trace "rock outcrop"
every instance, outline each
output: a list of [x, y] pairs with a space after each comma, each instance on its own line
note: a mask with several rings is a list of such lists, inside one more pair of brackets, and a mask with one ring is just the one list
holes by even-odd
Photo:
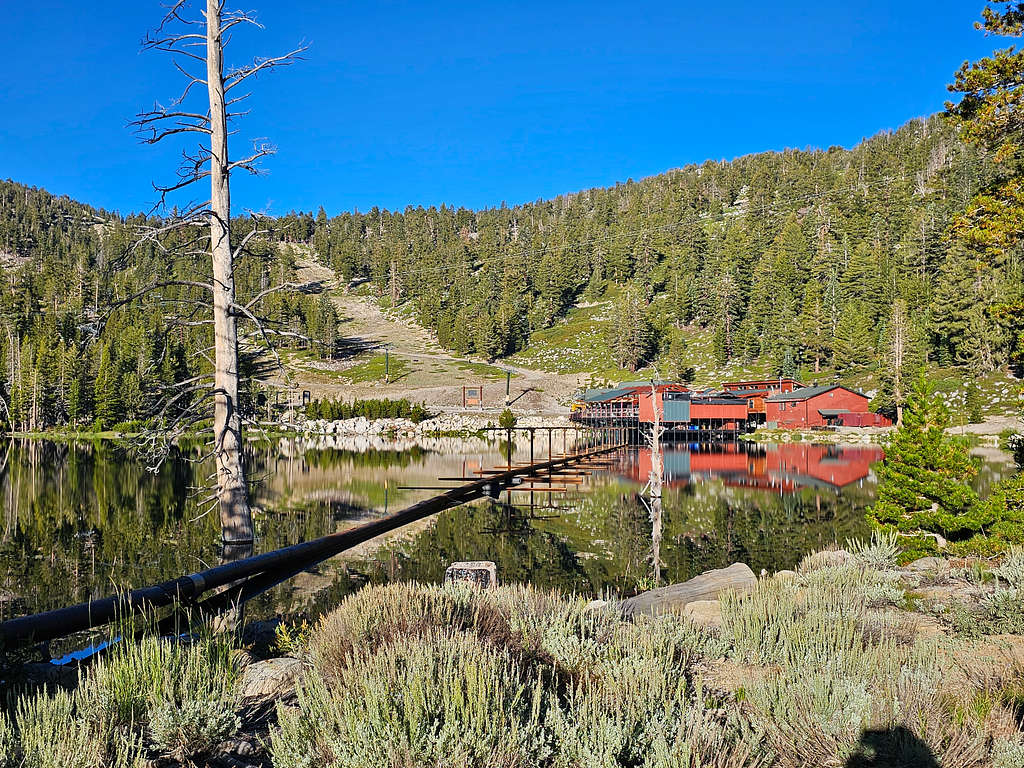
[[753, 572], [745, 563], [735, 563], [726, 568], [708, 571], [685, 582], [647, 591], [626, 600], [619, 605], [623, 616], [631, 616], [636, 614], [657, 615], [669, 612], [685, 614], [684, 608], [691, 603], [716, 600], [719, 594], [730, 589], [742, 592], [751, 590], [756, 584], [757, 580]]

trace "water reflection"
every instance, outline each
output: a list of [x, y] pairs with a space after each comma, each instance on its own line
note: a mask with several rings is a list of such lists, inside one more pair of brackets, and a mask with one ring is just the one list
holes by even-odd
[[[806, 443], [767, 445], [740, 441], [715, 444], [671, 444], [663, 446], [664, 484], [669, 487], [719, 480], [726, 486], [756, 489], [789, 494], [803, 488], [839, 489], [868, 478], [873, 464], [884, 457], [883, 449], [872, 445], [860, 446]], [[651, 448], [643, 447], [621, 453], [616, 472], [625, 478], [639, 482], [647, 482], [656, 466]]]
[[[195, 491], [213, 468], [198, 460], [200, 448], [180, 450], [153, 474], [119, 447], [107, 443], [61, 444], [42, 441], [9, 442], [0, 472], [3, 515], [0, 536], [0, 617], [44, 610], [112, 593], [115, 586], [140, 586], [214, 565], [220, 557], [216, 514], [200, 515]], [[618, 454], [607, 469], [591, 476], [586, 492], [534, 496], [532, 505], [526, 493], [454, 509], [328, 561], [263, 595], [250, 610], [250, 617], [276, 613], [317, 613], [368, 581], [403, 579], [439, 581], [452, 560], [494, 559], [502, 581], [523, 581], [593, 594], [606, 591], [628, 594], [652, 582], [652, 516], [640, 498], [651, 472], [650, 452], [638, 449]], [[863, 512], [875, 495], [871, 463], [882, 457], [875, 446], [739, 445], [665, 447], [658, 552], [662, 582], [682, 580], [704, 570], [742, 560], [756, 570], [792, 567], [806, 551], [867, 532]], [[452, 440], [406, 450], [349, 451], [292, 441], [248, 447], [246, 459], [252, 469], [258, 551], [264, 551], [347, 528], [434, 494], [439, 477], [465, 477], [503, 462], [497, 443]], [[517, 448], [516, 461], [528, 457], [529, 445]]]

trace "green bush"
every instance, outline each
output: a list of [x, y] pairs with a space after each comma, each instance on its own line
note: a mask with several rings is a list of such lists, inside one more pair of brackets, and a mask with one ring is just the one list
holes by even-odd
[[481, 591], [456, 584], [441, 588], [396, 584], [363, 589], [322, 620], [309, 638], [313, 669], [299, 696], [299, 709], [279, 708], [281, 728], [271, 739], [275, 765], [395, 766], [418, 765], [475, 766], [601, 766], [738, 765], [754, 748], [737, 737], [739, 726], [707, 715], [704, 708], [715, 700], [690, 683], [696, 664], [722, 655], [728, 648], [714, 635], [674, 616], [623, 622], [616, 610], [588, 609], [585, 601], [525, 587], [506, 587]]
[[312, 400], [305, 408], [306, 419], [344, 420], [361, 417], [367, 419], [406, 418], [417, 424], [432, 417], [422, 404], [413, 404], [404, 398], [399, 400], [379, 399], [356, 400], [351, 403], [339, 400]]
[[517, 422], [517, 419], [513, 412], [509, 408], [505, 408], [499, 416], [498, 425], [500, 428], [508, 430], [514, 428]]
[[26, 768], [134, 768], [143, 764], [147, 747], [172, 753], [182, 759], [202, 753], [236, 731], [240, 724], [234, 713], [237, 672], [231, 656], [232, 646], [222, 637], [208, 637], [184, 644], [148, 637], [138, 642], [118, 642], [89, 668], [75, 691], [23, 695], [16, 700], [14, 723], [0, 717], [0, 766], [15, 765]]

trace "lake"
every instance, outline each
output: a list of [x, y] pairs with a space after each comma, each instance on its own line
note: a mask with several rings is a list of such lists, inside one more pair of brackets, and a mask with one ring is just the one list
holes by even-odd
[[[213, 468], [198, 449], [173, 453], [154, 473], [121, 446], [110, 443], [62, 443], [35, 440], [4, 443], [0, 483], [3, 502], [3, 528], [0, 540], [0, 617], [9, 618], [111, 594], [115, 586], [141, 586], [209, 567], [219, 562], [217, 512], [201, 508], [202, 484]], [[595, 594], [629, 594], [652, 586], [652, 522], [640, 494], [650, 471], [650, 451], [636, 448], [619, 452], [578, 491], [562, 494], [506, 495], [448, 511], [345, 553], [255, 600], [250, 615], [314, 615], [366, 583], [393, 580], [439, 581], [452, 560], [495, 560], [500, 579]], [[662, 582], [681, 581], [707, 569], [743, 560], [756, 571], [793, 567], [807, 551], [867, 533], [863, 510], [874, 501], [875, 477], [871, 466], [883, 457], [879, 447], [798, 444], [762, 445], [740, 442], [716, 445], [668, 446], [665, 453], [665, 484], [660, 551]], [[438, 478], [463, 476], [502, 463], [506, 446], [479, 439], [440, 439], [417, 446], [344, 448], [329, 441], [290, 440], [248, 446], [259, 552], [353, 526], [437, 493]], [[994, 482], [1004, 470], [988, 463], [979, 482]], [[514, 458], [526, 458], [529, 449], [519, 444]]]

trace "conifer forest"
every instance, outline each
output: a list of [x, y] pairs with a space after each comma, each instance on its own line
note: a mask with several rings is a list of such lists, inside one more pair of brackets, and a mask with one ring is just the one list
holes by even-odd
[[[607, 330], [619, 366], [634, 370], [685, 347], [690, 329], [707, 330], [718, 361], [758, 361], [780, 376], [804, 370], [877, 371], [879, 378], [910, 377], [927, 362], [960, 367], [971, 376], [1022, 361], [1022, 254], [1019, 246], [993, 249], [955, 235], [973, 202], [1002, 172], [983, 148], [963, 142], [948, 116], [934, 115], [864, 140], [855, 147], [771, 152], [676, 169], [653, 177], [526, 204], [475, 211], [447, 206], [343, 213], [295, 212], [266, 222], [235, 269], [242, 299], [294, 278], [293, 244], [305, 245], [345, 283], [369, 281], [385, 303], [408, 306], [446, 349], [496, 360], [525, 349], [533, 332], [556, 325], [579, 303], [610, 299], [614, 308]], [[0, 312], [0, 372], [13, 423], [31, 431], [61, 425], [110, 425], [147, 419], [155, 393], [196, 375], [209, 332], [179, 312], [165, 314], [160, 307], [188, 299], [190, 287], [169, 285], [157, 297], [131, 298], [156, 280], [186, 279], [204, 268], [201, 260], [179, 257], [169, 263], [155, 242], [137, 243], [138, 228], [159, 222], [140, 214], [120, 215], [10, 181], [0, 184], [0, 240], [7, 276]], [[281, 291], [263, 299], [263, 316], [278, 346], [306, 346], [329, 358], [340, 343], [337, 312], [323, 294]], [[888, 340], [896, 326], [911, 342], [899, 372], [888, 361]], [[261, 355], [253, 353], [246, 364], [259, 367]], [[251, 408], [259, 393], [247, 392]]]

